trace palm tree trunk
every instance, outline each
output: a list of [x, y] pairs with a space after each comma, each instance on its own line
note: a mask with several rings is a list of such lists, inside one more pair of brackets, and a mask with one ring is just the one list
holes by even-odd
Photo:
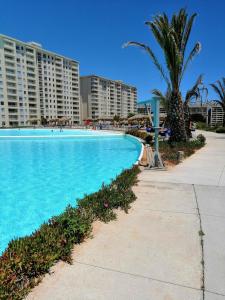
[[168, 114], [168, 121], [171, 131], [171, 133], [170, 142], [174, 142], [187, 141], [187, 135], [185, 129], [184, 112], [182, 99], [180, 94], [178, 93], [173, 92], [172, 91], [171, 96], [169, 103]]
[[187, 103], [184, 103], [183, 107], [184, 111], [184, 117], [185, 125], [185, 129], [187, 137], [187, 138], [191, 138], [192, 136], [191, 127], [190, 129], [191, 119], [189, 107]]
[[223, 119], [223, 127], [225, 127], [225, 112], [224, 110]]

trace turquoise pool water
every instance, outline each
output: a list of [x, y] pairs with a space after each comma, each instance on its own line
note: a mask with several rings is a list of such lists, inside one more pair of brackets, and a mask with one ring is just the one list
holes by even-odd
[[[35, 130], [0, 130], [0, 253], [6, 248], [9, 241], [14, 238], [24, 236], [31, 233], [52, 216], [61, 213], [68, 204], [76, 205], [76, 199], [81, 198], [84, 194], [88, 194], [96, 191], [100, 188], [103, 182], [108, 183], [124, 169], [132, 166], [138, 158], [141, 150], [141, 144], [133, 138], [121, 135], [115, 135], [107, 136], [107, 133], [103, 133], [98, 131], [74, 130], [70, 130], [59, 133], [59, 130], [52, 133], [51, 131], [34, 129]], [[58, 137], [59, 134], [69, 135], [67, 137]], [[29, 136], [29, 138], [15, 137], [19, 135], [24, 136]], [[48, 133], [52, 135], [54, 133], [55, 137], [47, 137]], [[72, 134], [75, 137], [68, 137]]]
[[72, 129], [74, 130], [68, 129], [63, 129], [61, 130], [57, 128], [58, 129], [8, 129], [0, 130], [0, 138], [19, 137], [56, 137], [54, 138], [61, 137], [71, 137], [102, 136], [106, 135], [104, 136], [118, 135], [118, 133], [111, 133], [106, 131], [86, 130]]

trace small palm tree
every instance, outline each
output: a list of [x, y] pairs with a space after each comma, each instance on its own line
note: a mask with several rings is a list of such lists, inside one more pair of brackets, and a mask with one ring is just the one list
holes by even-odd
[[183, 107], [184, 107], [184, 113], [185, 127], [186, 133], [189, 138], [192, 137], [190, 125], [191, 119], [189, 107], [190, 101], [193, 99], [197, 100], [198, 99], [201, 97], [201, 93], [205, 90], [205, 87], [203, 85], [203, 75], [200, 75], [195, 83], [192, 88], [187, 91], [186, 94]]
[[[191, 100], [196, 100], [202, 97], [203, 93], [207, 96], [208, 91], [206, 87], [203, 84], [203, 75], [200, 75], [197, 79], [195, 83], [192, 88], [187, 91], [183, 102], [184, 115], [185, 127], [186, 133], [188, 137], [191, 137], [190, 122], [191, 121], [190, 114], [189, 105]], [[169, 89], [164, 95], [159, 89], [155, 89], [151, 92], [153, 93], [155, 97], [159, 99], [161, 104], [165, 109], [168, 115], [170, 97], [171, 95]]]
[[186, 49], [196, 14], [191, 15], [189, 18], [185, 9], [181, 9], [178, 14], [174, 14], [170, 21], [166, 14], [160, 15], [156, 15], [153, 19], [153, 21], [148, 21], [144, 23], [149, 26], [156, 40], [163, 52], [167, 71], [165, 71], [163, 67], [159, 62], [156, 56], [149, 46], [142, 43], [131, 41], [125, 44], [126, 47], [132, 45], [140, 47], [144, 49], [150, 57], [166, 83], [169, 94], [170, 94], [168, 106], [168, 121], [172, 132], [171, 141], [186, 141], [187, 139], [185, 128], [183, 105], [180, 89], [180, 86], [185, 72], [189, 63], [199, 52], [201, 47], [199, 42], [196, 43], [187, 57], [186, 56]]
[[222, 107], [223, 111], [223, 127], [225, 127], [225, 78], [222, 78], [222, 80], [217, 80], [216, 83], [210, 84], [214, 90], [217, 94], [219, 98], [219, 100], [214, 100]]
[[113, 120], [113, 121], [118, 122], [120, 121], [120, 116], [119, 115], [114, 115]]

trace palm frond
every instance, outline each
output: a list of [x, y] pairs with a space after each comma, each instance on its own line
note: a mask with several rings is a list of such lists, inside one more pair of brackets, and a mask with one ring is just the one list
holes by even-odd
[[223, 84], [225, 88], [225, 78], [222, 78]]
[[218, 80], [217, 79], [217, 83], [223, 96], [224, 99], [225, 97], [225, 90], [223, 86], [222, 81]]
[[181, 50], [182, 50], [184, 56], [184, 54], [187, 44], [192, 28], [195, 17], [196, 19], [197, 14], [196, 13], [192, 15], [191, 16], [189, 19], [187, 24], [186, 25], [182, 40], [181, 46]]
[[184, 104], [187, 105], [188, 105], [191, 100], [192, 99], [196, 99], [196, 100], [201, 97], [201, 99], [204, 93], [205, 93], [206, 98], [208, 94], [208, 89], [204, 86], [203, 81], [203, 74], [200, 74], [192, 88], [187, 91], [185, 98]]
[[200, 49], [201, 51], [201, 46], [200, 42], [197, 42], [191, 51], [184, 64], [181, 74], [179, 81], [179, 85], [181, 81], [186, 70], [188, 65], [194, 58], [198, 53], [199, 55]]
[[223, 101], [223, 97], [224, 98], [221, 91], [220, 90], [215, 83], [214, 83], [210, 84], [210, 85], [218, 95], [221, 101]]
[[223, 109], [225, 112], [225, 103], [219, 100], [213, 100], [220, 105]]
[[170, 82], [162, 66], [159, 62], [155, 55], [149, 46], [146, 45], [142, 43], [131, 41], [129, 41], [122, 46], [124, 47], [133, 46], [137, 46], [145, 50], [147, 53], [151, 58], [153, 62], [159, 71], [161, 75], [169, 86], [170, 86]]

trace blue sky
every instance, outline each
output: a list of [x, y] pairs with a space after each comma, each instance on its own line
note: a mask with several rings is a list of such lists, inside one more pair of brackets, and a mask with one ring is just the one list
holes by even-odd
[[[199, 74], [203, 73], [206, 85], [213, 82], [225, 75], [225, 0], [110, 0], [87, 0], [83, 1], [73, 0], [43, 0], [35, 1], [16, 0], [1, 2], [0, 33], [15, 37], [24, 41], [35, 41], [40, 43], [47, 49], [74, 58], [80, 62], [80, 75], [95, 74], [114, 79], [119, 79], [138, 87], [138, 98], [142, 100], [150, 97], [152, 88], [165, 89], [165, 84], [147, 55], [139, 49], [132, 47], [123, 49], [122, 44], [129, 40], [133, 40], [148, 43], [163, 62], [163, 56], [144, 21], [151, 20], [152, 16], [163, 11], [170, 15], [182, 7], [186, 7], [189, 13], [197, 12], [198, 16], [194, 25], [189, 45], [193, 46], [195, 41], [200, 41], [202, 45], [202, 51], [190, 65], [183, 82], [182, 87], [183, 94], [194, 83]], [[209, 98], [214, 98], [214, 94], [209, 87]]]

